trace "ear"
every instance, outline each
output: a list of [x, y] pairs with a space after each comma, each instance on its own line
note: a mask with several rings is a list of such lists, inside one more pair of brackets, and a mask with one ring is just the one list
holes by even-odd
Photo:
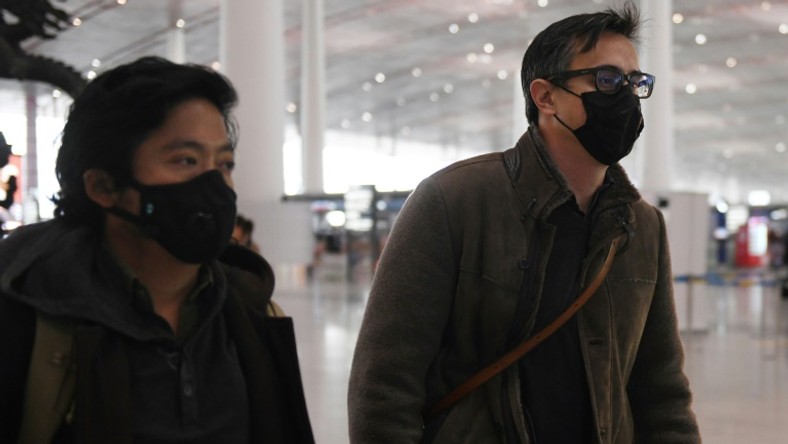
[[83, 182], [87, 196], [93, 201], [103, 208], [109, 208], [114, 206], [117, 202], [119, 194], [112, 177], [106, 171], [99, 169], [88, 169], [83, 174]]
[[556, 113], [555, 104], [553, 99], [553, 95], [555, 91], [554, 85], [547, 80], [539, 78], [532, 81], [529, 87], [530, 93], [534, 103], [538, 108], [540, 115], [552, 115]]

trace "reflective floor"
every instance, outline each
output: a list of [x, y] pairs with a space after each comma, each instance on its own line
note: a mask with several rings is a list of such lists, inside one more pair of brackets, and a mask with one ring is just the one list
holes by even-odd
[[[763, 443], [767, 444], [788, 442], [788, 299], [781, 299], [777, 286], [746, 282], [731, 285], [695, 286], [689, 301], [684, 295], [677, 296], [686, 352], [686, 368], [694, 393], [694, 407], [705, 443], [718, 444]], [[277, 287], [275, 298], [288, 314], [294, 318], [302, 373], [315, 437], [318, 444], [340, 444], [348, 442], [346, 400], [347, 383], [352, 355], [369, 288], [369, 276], [356, 276], [355, 283], [348, 283], [341, 260], [333, 259], [325, 262], [308, 275], [304, 269], [277, 269]]]

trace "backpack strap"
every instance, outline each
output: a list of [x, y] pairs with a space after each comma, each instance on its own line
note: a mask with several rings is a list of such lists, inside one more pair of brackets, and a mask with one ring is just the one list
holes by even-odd
[[71, 359], [73, 327], [69, 322], [46, 315], [36, 310], [36, 324], [34, 341], [24, 397], [22, 421], [19, 434], [18, 444], [38, 444], [49, 443], [64, 421], [69, 421], [73, 411], [75, 384], [75, 366]]

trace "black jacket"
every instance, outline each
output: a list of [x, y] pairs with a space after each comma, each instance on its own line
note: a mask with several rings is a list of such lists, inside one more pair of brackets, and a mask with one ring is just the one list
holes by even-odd
[[[22, 406], [35, 331], [36, 311], [75, 322], [73, 356], [76, 367], [76, 412], [73, 424], [75, 440], [81, 443], [131, 443], [131, 398], [126, 354], [118, 333], [112, 327], [117, 320], [101, 308], [103, 291], [109, 291], [116, 283], [90, 283], [90, 261], [84, 260], [99, 243], [86, 228], [69, 228], [56, 220], [22, 228], [0, 243], [0, 356], [4, 357], [0, 371], [0, 442], [15, 442], [21, 420]], [[306, 408], [296, 351], [292, 319], [267, 317], [266, 311], [273, 289], [273, 273], [263, 258], [242, 251], [228, 252], [225, 258], [236, 267], [216, 262], [210, 265], [216, 281], [226, 296], [221, 311], [228, 335], [235, 344], [246, 385], [249, 406], [251, 443], [314, 443]], [[252, 273], [236, 266], [242, 265]]]

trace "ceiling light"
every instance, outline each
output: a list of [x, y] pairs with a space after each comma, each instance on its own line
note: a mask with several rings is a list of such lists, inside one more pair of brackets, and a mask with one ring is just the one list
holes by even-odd
[[538, 0], [538, 4], [539, 6], [544, 8], [545, 7], [549, 4], [549, 1], [547, 0]]
[[728, 57], [726, 60], [726, 66], [730, 67], [728, 68], [733, 68], [737, 66], [738, 62], [736, 58], [732, 57]]
[[127, 0], [117, 0], [117, 4], [123, 6], [121, 5], [125, 5], [127, 2]]
[[697, 87], [694, 83], [690, 83], [686, 85], [685, 90], [688, 94], [695, 94], [697, 91]]
[[53, 98], [57, 98], [61, 97], [62, 93], [59, 89], [54, 89], [52, 92], [52, 94]]
[[72, 20], [72, 25], [76, 27], [77, 27], [81, 26], [82, 22], [82, 21], [80, 18], [76, 17]]
[[178, 19], [175, 24], [176, 27], [179, 28], [184, 28], [185, 26], [185, 20], [183, 19]]
[[474, 13], [470, 13], [468, 16], [468, 20], [470, 23], [474, 23], [478, 22], [479, 17], [478, 14]]
[[421, 76], [422, 74], [422, 70], [418, 67], [414, 67], [411, 72], [412, 76], [417, 78]]
[[780, 142], [775, 145], [775, 151], [779, 153], [784, 153], [786, 150], [786, 143], [782, 142]]
[[91, 66], [95, 68], [96, 68], [100, 67], [101, 63], [102, 62], [98, 59], [93, 59], [91, 63]]
[[768, 190], [753, 190], [748, 193], [748, 202], [750, 206], [768, 206], [771, 201], [771, 196]]
[[348, 119], [342, 119], [340, 125], [343, 129], [347, 129], [350, 128], [351, 124], [350, 120]]
[[211, 63], [211, 68], [215, 71], [219, 71], [221, 68], [221, 64], [219, 61], [215, 61]]
[[469, 53], [466, 57], [467, 61], [471, 63], [475, 63], [477, 61], [478, 57], [476, 53]]
[[367, 92], [371, 91], [372, 87], [372, 84], [369, 82], [364, 82], [363, 86], [362, 84], [362, 89]]
[[672, 19], [673, 23], [678, 24], [682, 23], [684, 21], [684, 17], [683, 15], [679, 13], [675, 13], [674, 15], [673, 13]]
[[452, 23], [448, 28], [450, 33], [455, 34], [459, 31], [459, 25], [455, 23]]
[[497, 76], [500, 80], [504, 80], [508, 78], [508, 72], [505, 70], [500, 70], [497, 72]]
[[429, 97], [431, 102], [436, 102], [438, 101], [440, 97], [438, 93], [434, 92], [432, 93], [431, 93]]
[[370, 122], [372, 119], [372, 114], [368, 112], [364, 112], [361, 117], [361, 119], [365, 122]]
[[88, 80], [92, 80], [96, 78], [97, 74], [95, 71], [91, 70], [86, 73], [86, 77]]
[[377, 73], [375, 76], [375, 80], [377, 83], [381, 83], [385, 82], [386, 78], [385, 74], [381, 73]]
[[491, 43], [486, 43], [483, 47], [484, 52], [488, 54], [489, 54], [493, 53], [495, 48], [493, 44]]
[[450, 94], [454, 91], [454, 87], [453, 84], [449, 83], [446, 83], [443, 88], [443, 89], [446, 94]]
[[771, 3], [768, 1], [763, 1], [760, 6], [763, 11], [767, 11], [771, 10]]
[[786, 23], [781, 23], [778, 28], [779, 32], [782, 34], [788, 34], [788, 24]]
[[707, 41], [707, 37], [703, 34], [697, 34], [695, 37], [695, 42], [699, 45], [704, 45]]
[[286, 106], [286, 111], [291, 114], [296, 112], [297, 110], [297, 106], [295, 103], [291, 102], [289, 102]]

